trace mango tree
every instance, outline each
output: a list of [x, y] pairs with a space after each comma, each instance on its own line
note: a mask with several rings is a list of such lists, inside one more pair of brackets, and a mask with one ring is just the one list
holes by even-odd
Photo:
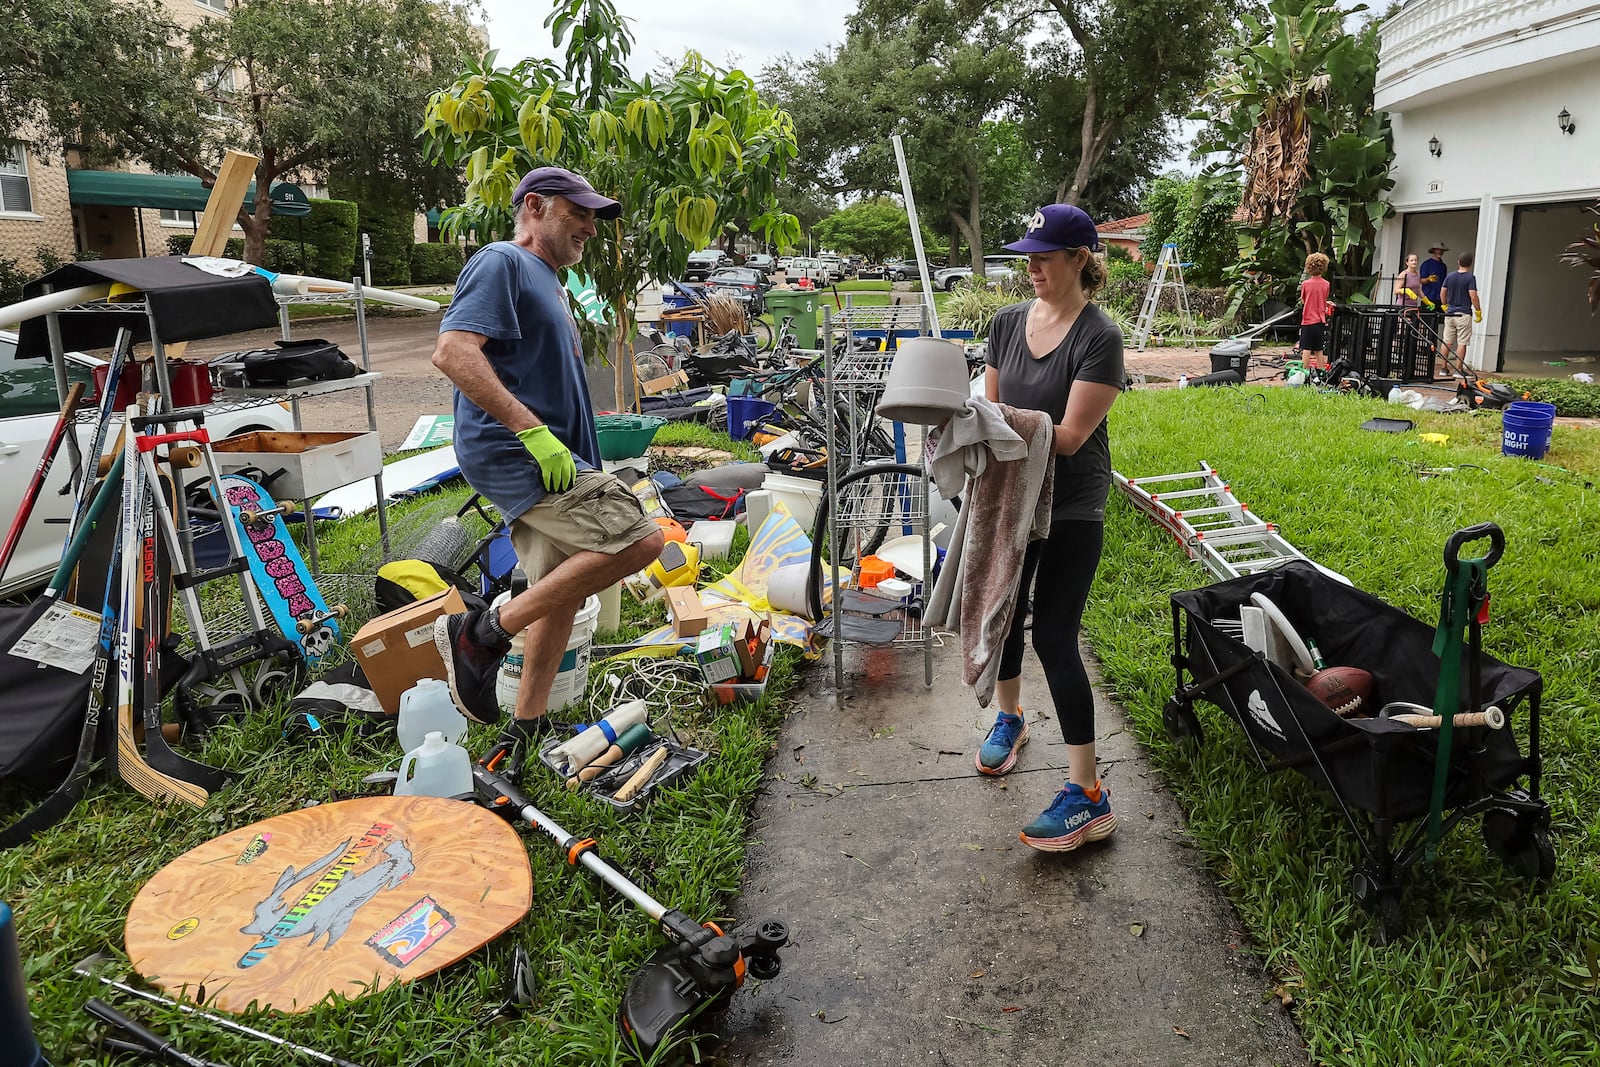
[[467, 67], [454, 84], [431, 97], [422, 134], [428, 156], [441, 166], [466, 168], [466, 202], [443, 212], [441, 227], [448, 235], [510, 236], [513, 223], [512, 193], [523, 172], [542, 165], [561, 166], [583, 175], [599, 191], [622, 202], [621, 218], [601, 224], [599, 239], [590, 241], [578, 270], [587, 275], [610, 311], [610, 325], [600, 328], [581, 320], [592, 346], [609, 345], [616, 369], [616, 407], [623, 408], [631, 361], [625, 357], [636, 327], [636, 296], [647, 283], [680, 277], [690, 253], [705, 246], [735, 218], [747, 219], [770, 245], [789, 245], [798, 238], [798, 221], [776, 209], [775, 191], [797, 149], [790, 116], [762, 100], [753, 81], [738, 70], [723, 71], [691, 51], [669, 77], [632, 78], [624, 65], [633, 39], [609, 0], [563, 0], [545, 20], [558, 47], [566, 40], [565, 64], [529, 59], [507, 69], [494, 66], [494, 52]]

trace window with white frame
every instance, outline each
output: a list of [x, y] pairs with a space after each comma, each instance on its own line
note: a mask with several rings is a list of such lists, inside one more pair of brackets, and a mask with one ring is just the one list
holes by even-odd
[[0, 146], [0, 212], [31, 213], [32, 209], [30, 180], [28, 174], [26, 153], [22, 145]]
[[198, 5], [219, 12], [226, 12], [227, 8], [227, 0], [194, 0]]
[[228, 118], [234, 115], [231, 101], [236, 90], [236, 81], [234, 69], [231, 65], [224, 64], [215, 69], [204, 85], [204, 91], [213, 98], [211, 116], [217, 118]]
[[162, 208], [160, 212], [160, 222], [165, 225], [181, 225], [193, 227], [197, 225], [197, 213], [189, 210]]

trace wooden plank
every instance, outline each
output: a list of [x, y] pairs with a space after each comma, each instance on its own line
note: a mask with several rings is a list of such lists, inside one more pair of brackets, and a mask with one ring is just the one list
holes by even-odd
[[[260, 159], [244, 152], [228, 150], [210, 193], [189, 252], [192, 256], [222, 256]], [[182, 357], [187, 348], [187, 341], [166, 347], [165, 353], [168, 360], [175, 360]], [[258, 195], [267, 196], [268, 190], [260, 190]]]
[[468, 955], [524, 918], [531, 904], [531, 873], [523, 841], [505, 820], [471, 803], [427, 797], [372, 797], [296, 810], [222, 835], [173, 860], [139, 890], [125, 924], [125, 942], [133, 968], [167, 993], [197, 998], [203, 984], [207, 1007], [233, 1013], [245, 1012], [253, 1002], [285, 1012], [306, 1012], [333, 993], [355, 998], [432, 973]]

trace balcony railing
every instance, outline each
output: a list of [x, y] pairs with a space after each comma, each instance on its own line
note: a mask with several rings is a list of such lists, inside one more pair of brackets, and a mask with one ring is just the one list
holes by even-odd
[[1380, 63], [1377, 80], [1379, 90], [1429, 65], [1466, 49], [1478, 50], [1502, 42], [1530, 36], [1586, 19], [1600, 17], [1600, 0], [1414, 0], [1381, 27]]

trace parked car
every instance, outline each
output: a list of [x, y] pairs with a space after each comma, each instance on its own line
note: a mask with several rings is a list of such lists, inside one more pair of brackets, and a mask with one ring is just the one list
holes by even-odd
[[702, 250], [690, 254], [683, 276], [686, 281], [704, 281], [712, 273], [720, 268], [733, 266], [731, 258], [719, 250]]
[[762, 271], [747, 266], [722, 268], [711, 275], [706, 281], [707, 295], [726, 295], [736, 297], [745, 303], [748, 312], [752, 315], [761, 315], [765, 310], [765, 292], [772, 287]]
[[[17, 334], [0, 330], [0, 522], [8, 525], [16, 513], [57, 419], [59, 407], [52, 366], [47, 359], [17, 360]], [[73, 496], [60, 493], [71, 477], [71, 462], [64, 442], [26, 525], [13, 558], [0, 583], [0, 597], [41, 587], [59, 563], [64, 545], [65, 522], [73, 505]], [[286, 407], [272, 402], [210, 413], [205, 423], [213, 439], [259, 430], [293, 430], [293, 417]], [[80, 352], [67, 354], [69, 380], [83, 380], [92, 389], [93, 368], [105, 361]], [[91, 444], [93, 426], [81, 420], [74, 427], [83, 448]], [[115, 441], [115, 429], [107, 436]]]
[[793, 284], [803, 277], [809, 279], [815, 285], [825, 285], [829, 283], [828, 271], [825, 265], [818, 259], [806, 257], [794, 257], [785, 269], [785, 278], [788, 283]]
[[757, 253], [746, 257], [743, 266], [757, 270], [765, 275], [773, 273], [775, 267], [775, 261], [772, 256], [762, 253]]
[[836, 283], [845, 279], [845, 268], [842, 260], [838, 255], [824, 254], [816, 257], [827, 272], [826, 283], [831, 284]]
[[884, 277], [891, 281], [902, 281], [914, 278], [918, 275], [917, 267], [914, 261], [899, 259], [890, 259], [885, 261], [883, 265]]
[[[1020, 257], [1013, 255], [984, 256], [985, 275], [989, 284], [995, 284], [1010, 279], [1016, 272], [1016, 265]], [[932, 277], [933, 286], [950, 292], [962, 282], [972, 279], [973, 273], [970, 264], [943, 268], [935, 272]]]

